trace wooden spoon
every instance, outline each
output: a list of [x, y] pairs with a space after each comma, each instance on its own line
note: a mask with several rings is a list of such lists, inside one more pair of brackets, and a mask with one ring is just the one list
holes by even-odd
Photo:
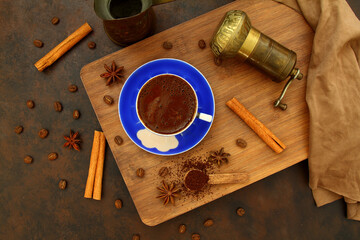
[[230, 173], [214, 174], [210, 174], [208, 175], [203, 172], [199, 170], [191, 170], [186, 173], [186, 174], [184, 178], [184, 184], [189, 190], [194, 191], [198, 191], [202, 189], [206, 184], [216, 184], [237, 183], [243, 183], [247, 182], [249, 178], [248, 174], [244, 172], [240, 173]]

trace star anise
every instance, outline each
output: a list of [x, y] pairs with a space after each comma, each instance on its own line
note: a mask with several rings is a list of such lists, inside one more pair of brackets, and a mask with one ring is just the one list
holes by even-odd
[[111, 68], [105, 64], [104, 63], [104, 68], [105, 68], [107, 72], [101, 74], [100, 77], [104, 78], [108, 81], [106, 81], [106, 86], [110, 85], [113, 83], [118, 82], [116, 81], [121, 81], [123, 77], [122, 72], [124, 68], [123, 66], [117, 68], [115, 63], [113, 60], [111, 67]]
[[228, 163], [228, 157], [231, 155], [228, 153], [224, 152], [224, 148], [223, 147], [218, 151], [212, 151], [210, 152], [210, 156], [208, 158], [209, 161], [217, 163], [218, 167], [220, 167], [222, 163]]
[[180, 193], [180, 189], [175, 188], [174, 182], [173, 184], [172, 182], [170, 186], [163, 181], [162, 182], [162, 187], [158, 187], [156, 188], [160, 191], [160, 195], [156, 197], [159, 198], [163, 199], [163, 204], [166, 205], [170, 202], [174, 205], [175, 203], [175, 198], [180, 196], [179, 191]]
[[69, 147], [69, 149], [73, 148], [78, 151], [80, 151], [79, 143], [82, 141], [79, 139], [78, 140], [79, 134], [79, 132], [77, 132], [73, 133], [70, 129], [70, 136], [64, 136], [64, 138], [66, 141], [64, 145], [64, 147]]

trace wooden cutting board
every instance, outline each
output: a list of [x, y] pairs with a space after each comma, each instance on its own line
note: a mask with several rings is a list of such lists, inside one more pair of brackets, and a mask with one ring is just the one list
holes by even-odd
[[[283, 5], [270, 1], [236, 1], [146, 39], [138, 43], [106, 56], [83, 67], [80, 76], [122, 175], [142, 220], [146, 225], [153, 226], [205, 204], [302, 161], [308, 157], [308, 110], [305, 100], [306, 75], [312, 46], [313, 32], [301, 15]], [[123, 84], [115, 84], [109, 87], [105, 86], [105, 81], [98, 76], [104, 72], [104, 64], [110, 65], [113, 60], [119, 65], [125, 65], [125, 77], [129, 76], [134, 70], [144, 63], [159, 58], [176, 58], [188, 62], [200, 70], [210, 83], [215, 97], [216, 113], [212, 127], [208, 134], [198, 146], [186, 153], [170, 157], [155, 156], [137, 147], [126, 135], [120, 122], [118, 114], [118, 98]], [[288, 104], [288, 109], [284, 111], [273, 108], [273, 102], [279, 95], [285, 83], [274, 83], [266, 76], [247, 64], [241, 64], [235, 59], [224, 60], [222, 66], [216, 66], [213, 61], [213, 56], [209, 47], [203, 50], [198, 47], [198, 40], [203, 39], [209, 44], [215, 29], [226, 12], [233, 9], [243, 10], [248, 14], [254, 27], [296, 52], [298, 57], [297, 65], [305, 75], [303, 80], [293, 82], [283, 101]], [[232, 184], [212, 186], [210, 195], [205, 193], [202, 197], [183, 196], [175, 204], [164, 207], [161, 200], [155, 198], [158, 194], [156, 187], [161, 185], [162, 178], [158, 174], [159, 169], [165, 165], [175, 170], [181, 161], [188, 158], [207, 155], [209, 151], [220, 149], [222, 147], [231, 154], [229, 163], [214, 171], [219, 172], [228, 172], [247, 171], [250, 175], [250, 180], [245, 184]], [[276, 154], [238, 117], [224, 104], [234, 96], [278, 137], [286, 144], [287, 148], [282, 154]], [[234, 141], [240, 137], [247, 141], [248, 145], [244, 150], [237, 146]], [[115, 103], [109, 107], [103, 101], [104, 94], [114, 97]], [[165, 40], [173, 42], [173, 49], [167, 51], [161, 47]], [[145, 178], [136, 177], [135, 172], [140, 167], [146, 170]], [[118, 134], [125, 140], [122, 146], [115, 145], [114, 138]]]

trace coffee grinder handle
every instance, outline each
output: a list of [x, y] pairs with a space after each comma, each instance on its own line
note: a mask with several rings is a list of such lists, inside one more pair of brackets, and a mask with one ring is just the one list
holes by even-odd
[[293, 69], [294, 73], [295, 74], [292, 74], [290, 78], [284, 87], [281, 94], [278, 99], [274, 102], [274, 107], [278, 107], [283, 110], [286, 110], [287, 108], [287, 104], [281, 103], [281, 101], [283, 98], [288, 88], [293, 80], [296, 79], [300, 80], [304, 77], [303, 76], [299, 69], [295, 68]]

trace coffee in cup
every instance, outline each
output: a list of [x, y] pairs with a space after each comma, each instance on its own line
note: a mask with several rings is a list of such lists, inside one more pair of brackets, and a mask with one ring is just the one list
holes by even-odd
[[154, 132], [163, 135], [174, 135], [183, 131], [193, 122], [197, 112], [197, 99], [196, 94], [191, 85], [185, 80], [178, 76], [170, 74], [163, 74], [154, 77], [147, 81], [140, 90], [137, 99], [137, 112], [140, 119], [145, 126], [145, 127]]

